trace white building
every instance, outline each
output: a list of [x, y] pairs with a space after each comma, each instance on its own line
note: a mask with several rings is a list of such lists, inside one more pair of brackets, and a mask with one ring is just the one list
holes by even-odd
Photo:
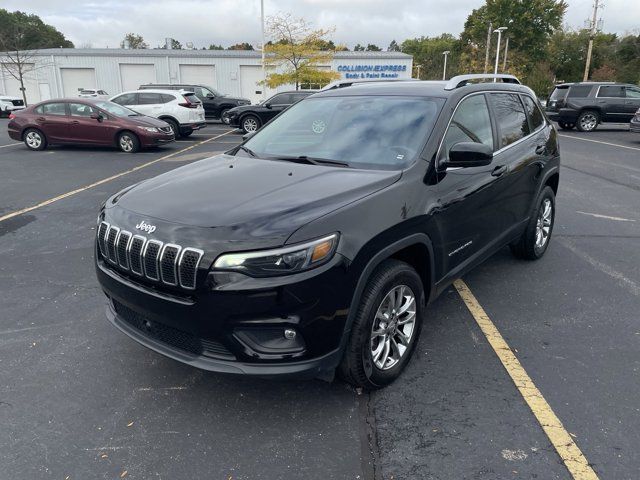
[[[255, 103], [262, 99], [262, 87], [258, 83], [262, 78], [260, 53], [255, 51], [225, 50], [172, 50], [150, 49], [140, 50], [118, 49], [79, 49], [63, 48], [38, 50], [34, 53], [31, 71], [24, 77], [28, 104], [59, 97], [75, 97], [81, 88], [98, 88], [113, 94], [128, 90], [134, 90], [144, 83], [196, 83], [210, 86], [223, 93], [248, 98]], [[343, 78], [410, 78], [412, 70], [412, 56], [398, 52], [336, 52], [331, 64], [321, 67], [340, 72]], [[21, 96], [18, 81], [9, 74], [5, 68], [0, 68], [0, 92], [9, 95]], [[268, 96], [275, 91], [268, 90], [264, 94]], [[277, 90], [286, 90], [292, 87], [282, 87]], [[4, 61], [0, 52], [0, 62]]]

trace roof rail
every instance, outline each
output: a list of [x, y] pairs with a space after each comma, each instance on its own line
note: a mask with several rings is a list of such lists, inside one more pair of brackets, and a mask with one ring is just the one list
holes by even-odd
[[460, 87], [467, 85], [469, 80], [484, 79], [494, 79], [494, 81], [500, 79], [504, 83], [509, 83], [520, 84], [518, 78], [512, 75], [504, 74], [467, 74], [455, 76], [448, 81], [445, 87], [445, 90], [453, 90]]

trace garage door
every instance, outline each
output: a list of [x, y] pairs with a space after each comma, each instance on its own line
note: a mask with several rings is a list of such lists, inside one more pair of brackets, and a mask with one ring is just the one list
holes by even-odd
[[120, 64], [120, 69], [121, 83], [123, 91], [137, 90], [142, 84], [152, 84], [157, 82], [155, 69], [155, 65], [151, 64]]
[[60, 68], [61, 80], [62, 78], [63, 93], [65, 97], [78, 97], [79, 90], [89, 88], [97, 88], [96, 80], [95, 69], [91, 68]]
[[[30, 69], [32, 71], [24, 75], [23, 80], [26, 90], [27, 103], [30, 104], [36, 103], [40, 101], [38, 83], [35, 79], [35, 73], [32, 69], [34, 64], [25, 64], [25, 71], [29, 72]], [[20, 82], [12, 76], [3, 66], [0, 70], [0, 74], [3, 78], [0, 81], [0, 93], [21, 98], [22, 98], [22, 94], [20, 90]], [[11, 70], [15, 72], [15, 68]]]
[[215, 71], [215, 66], [211, 65], [194, 65], [182, 64], [179, 65], [180, 77], [180, 83], [190, 83], [203, 85], [211, 87], [215, 89], [217, 87], [217, 83]]
[[241, 97], [250, 99], [252, 103], [258, 103], [263, 100], [263, 89], [264, 89], [265, 99], [276, 93], [276, 90], [259, 85], [259, 82], [262, 81], [262, 70], [261, 66], [245, 65], [240, 65]]

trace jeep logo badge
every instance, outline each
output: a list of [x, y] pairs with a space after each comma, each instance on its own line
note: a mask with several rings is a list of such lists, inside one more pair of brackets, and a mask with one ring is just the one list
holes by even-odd
[[144, 221], [142, 221], [138, 224], [137, 224], [135, 228], [146, 232], [149, 234], [151, 234], [156, 230], [156, 226], [148, 224]]

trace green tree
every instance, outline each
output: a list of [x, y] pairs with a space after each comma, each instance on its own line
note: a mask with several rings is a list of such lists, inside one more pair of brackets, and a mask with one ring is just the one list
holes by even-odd
[[361, 45], [359, 43], [354, 46], [354, 50], [352, 51], [365, 51], [365, 47]]
[[[177, 40], [172, 38], [170, 39], [171, 45], [171, 49], [175, 50], [179, 50], [183, 49], [182, 43]], [[166, 43], [159, 49], [167, 49], [167, 47]]]
[[[224, 50], [224, 48], [222, 45], [210, 44], [207, 49], [210, 50]], [[203, 48], [204, 50], [204, 47]]]
[[381, 51], [382, 49], [376, 45], [374, 44], [368, 44], [365, 50], [368, 51]]
[[254, 50], [254, 48], [250, 43], [244, 42], [232, 45], [228, 47], [228, 50]]
[[22, 95], [25, 105], [28, 105], [24, 82], [36, 69], [50, 66], [47, 62], [35, 57], [34, 49], [47, 48], [73, 48], [73, 43], [66, 39], [63, 34], [52, 26], [44, 23], [37, 15], [31, 15], [19, 11], [9, 12], [4, 9], [0, 9], [0, 53], [0, 65], [3, 75], [8, 75], [14, 78], [19, 82]]
[[302, 83], [325, 84], [340, 77], [339, 73], [322, 69], [318, 66], [330, 63], [333, 57], [332, 51], [320, 50], [317, 46], [325, 41], [327, 36], [331, 31], [323, 29], [312, 29], [309, 23], [301, 18], [295, 18], [288, 14], [272, 16], [267, 20], [267, 30], [271, 41], [265, 45], [266, 65], [280, 69], [282, 73], [272, 72], [267, 75], [266, 83], [271, 89], [286, 84], [295, 84], [296, 91]]
[[396, 52], [401, 51], [400, 47], [394, 38], [390, 43], [387, 49], [387, 51]]
[[124, 38], [120, 43], [120, 48], [141, 49], [146, 49], [150, 46], [145, 42], [143, 37], [140, 35], [132, 33], [127, 33]]
[[437, 37], [423, 37], [405, 40], [402, 44], [401, 49], [403, 52], [413, 56], [413, 61], [419, 74], [419, 79], [428, 79], [433, 80], [442, 78], [444, 59], [443, 52], [449, 50], [451, 53], [448, 58], [447, 65], [447, 76], [450, 77], [458, 73], [459, 45], [459, 41], [452, 34], [443, 34]]

